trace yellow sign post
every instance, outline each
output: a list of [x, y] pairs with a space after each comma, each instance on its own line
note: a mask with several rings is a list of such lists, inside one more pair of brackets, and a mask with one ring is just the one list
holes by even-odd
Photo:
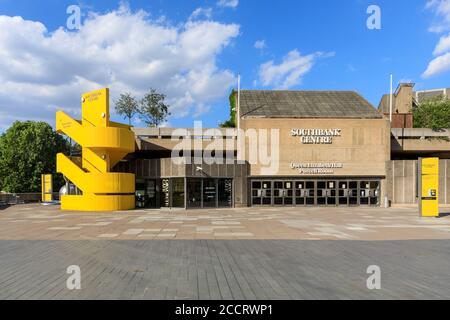
[[44, 202], [52, 202], [53, 200], [53, 192], [52, 179], [52, 175], [50, 174], [41, 174], [41, 201]]
[[418, 173], [419, 187], [418, 189], [419, 193], [419, 208], [420, 216], [425, 217], [439, 217], [439, 190], [438, 192], [439, 184], [439, 158], [419, 158], [419, 175]]

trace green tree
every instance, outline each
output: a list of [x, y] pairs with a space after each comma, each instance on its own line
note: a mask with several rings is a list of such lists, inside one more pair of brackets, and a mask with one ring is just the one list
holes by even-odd
[[115, 101], [115, 109], [117, 113], [125, 118], [128, 118], [128, 121], [131, 126], [131, 120], [133, 117], [138, 111], [138, 103], [135, 97], [133, 96], [129, 93], [123, 93], [125, 94], [120, 94], [119, 99]]
[[450, 128], [450, 99], [441, 96], [435, 98], [426, 100], [419, 105], [418, 107], [413, 109], [413, 113], [414, 125], [415, 128], [431, 128], [434, 130], [445, 129]]
[[233, 89], [229, 97], [230, 108], [230, 112], [229, 119], [224, 122], [220, 124], [220, 127], [225, 128], [235, 128], [236, 126], [236, 91]]
[[139, 112], [139, 118], [149, 127], [155, 127], [159, 125], [165, 121], [170, 114], [169, 110], [169, 106], [165, 102], [166, 95], [158, 93], [154, 89], [150, 89], [150, 91], [146, 93], [142, 99], [140, 100], [138, 114]]
[[[56, 154], [59, 152], [67, 152], [69, 147], [67, 141], [53, 130], [50, 125], [44, 122], [27, 121], [23, 122], [17, 121], [0, 136], [0, 189], [7, 192], [17, 193], [30, 192], [40, 192], [41, 188], [41, 174], [46, 173], [56, 173]], [[63, 179], [61, 175], [54, 175], [54, 189], [56, 192], [63, 183]]]

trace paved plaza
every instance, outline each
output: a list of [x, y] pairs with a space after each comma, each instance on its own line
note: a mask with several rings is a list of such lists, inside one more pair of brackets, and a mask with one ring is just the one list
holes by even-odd
[[[137, 210], [125, 212], [95, 213], [61, 212], [57, 206], [44, 206], [33, 204], [13, 206], [0, 210], [0, 299], [444, 299], [450, 297], [450, 217], [444, 210], [441, 218], [419, 218], [415, 208], [256, 208], [201, 210]], [[379, 266], [381, 271], [381, 290], [369, 290], [366, 285], [367, 268], [372, 265]], [[81, 271], [81, 290], [67, 290], [67, 266], [78, 265]]]
[[[0, 299], [444, 299], [450, 297], [450, 240], [374, 241], [368, 242], [354, 241], [250, 240], [181, 240], [135, 241], [113, 240], [91, 241], [52, 241], [48, 240], [26, 241], [1, 241], [0, 242]], [[66, 281], [69, 276], [65, 271], [69, 265], [78, 265], [81, 271], [81, 290], [67, 290]], [[372, 264], [381, 268], [381, 290], [369, 290], [366, 285], [367, 269]]]
[[0, 211], [0, 239], [9, 240], [96, 240], [115, 239], [120, 240], [187, 239], [241, 239], [326, 240], [398, 240], [421, 239], [450, 239], [450, 216], [444, 208], [441, 218], [419, 218], [416, 208], [389, 208], [341, 207], [337, 208], [315, 207], [308, 208], [288, 207], [187, 210], [138, 210], [102, 213], [91, 213], [60, 211], [58, 206], [44, 206], [37, 204], [12, 206]]

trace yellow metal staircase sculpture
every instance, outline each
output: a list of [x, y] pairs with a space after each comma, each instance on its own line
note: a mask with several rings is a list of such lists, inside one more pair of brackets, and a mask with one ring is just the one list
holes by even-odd
[[135, 207], [135, 174], [110, 172], [112, 168], [127, 154], [135, 151], [135, 140], [134, 135], [129, 126], [109, 121], [109, 90], [105, 88], [82, 95], [82, 121], [74, 120], [62, 111], [56, 112], [56, 129], [58, 133], [62, 133], [70, 137], [82, 147], [82, 156], [70, 158], [61, 153], [57, 154], [57, 172], [61, 173], [78, 188], [82, 191], [82, 195], [61, 195], [61, 209], [66, 210], [93, 211], [110, 211], [131, 209]]

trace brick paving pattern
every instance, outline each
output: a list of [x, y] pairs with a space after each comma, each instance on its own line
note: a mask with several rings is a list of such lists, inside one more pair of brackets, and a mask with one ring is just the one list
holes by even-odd
[[85, 213], [60, 211], [58, 206], [42, 206], [38, 204], [13, 206], [0, 211], [0, 239], [10, 240], [31, 239], [62, 240], [103, 240], [108, 239], [132, 240], [205, 239], [267, 239], [300, 240], [396, 240], [419, 239], [450, 239], [450, 215], [445, 214], [445, 208], [441, 218], [418, 218], [417, 209], [411, 208], [330, 208], [313, 207], [309, 208], [288, 207], [193, 210], [136, 210], [121, 212], [97, 213]]
[[[48, 240], [26, 241], [10, 241], [0, 240], [0, 299], [447, 299], [450, 295], [450, 277], [449, 240], [371, 241], [310, 241], [288, 240], [184, 240], [138, 241], [121, 240], [93, 241], [52, 241]], [[370, 290], [366, 288], [367, 267], [374, 264], [381, 268], [381, 290]], [[81, 270], [81, 290], [67, 290], [66, 285], [68, 265], [78, 265]]]

